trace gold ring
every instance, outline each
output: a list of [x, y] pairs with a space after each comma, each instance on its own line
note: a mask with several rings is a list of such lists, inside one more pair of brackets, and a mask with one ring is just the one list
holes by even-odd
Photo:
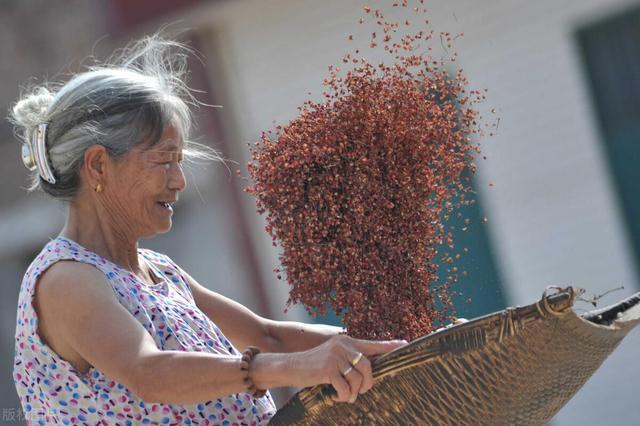
[[360, 351], [354, 358], [351, 362], [351, 365], [354, 366], [362, 359], [363, 355]]
[[351, 366], [343, 372], [342, 371], [342, 375], [346, 377], [353, 369], [353, 366]]

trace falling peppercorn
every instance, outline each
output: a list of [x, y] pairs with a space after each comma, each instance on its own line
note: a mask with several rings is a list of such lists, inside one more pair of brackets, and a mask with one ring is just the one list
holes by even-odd
[[[457, 282], [458, 269], [453, 266], [447, 279], [439, 280], [437, 261], [441, 247], [454, 248], [452, 234], [442, 223], [457, 207], [470, 201], [463, 196], [470, 191], [470, 181], [463, 179], [463, 173], [476, 170], [472, 161], [479, 148], [471, 143], [473, 134], [479, 133], [479, 116], [473, 105], [483, 99], [481, 92], [467, 89], [468, 83], [461, 70], [452, 74], [445, 59], [435, 59], [426, 53], [417, 53], [416, 45], [429, 43], [435, 36], [450, 48], [454, 37], [450, 34], [424, 30], [414, 34], [394, 35], [400, 24], [386, 21], [381, 11], [375, 10], [374, 14], [385, 35], [382, 42], [393, 63], [373, 65], [363, 58], [343, 75], [337, 67], [330, 66], [323, 102], [304, 102], [298, 116], [287, 125], [264, 133], [252, 149], [252, 162], [247, 166], [253, 182], [247, 190], [256, 198], [258, 212], [266, 217], [267, 231], [282, 248], [280, 273], [291, 285], [289, 303], [302, 303], [311, 314], [324, 314], [329, 307], [342, 317], [350, 335], [363, 338], [395, 338], [414, 339], [430, 332], [455, 314], [449, 293], [449, 284]], [[444, 263], [453, 263], [453, 256], [446, 254]], [[373, 49], [375, 36], [373, 32], [370, 43]]]

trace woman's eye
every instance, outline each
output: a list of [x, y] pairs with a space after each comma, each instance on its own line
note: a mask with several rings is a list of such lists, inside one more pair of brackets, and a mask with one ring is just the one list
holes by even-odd
[[173, 163], [179, 166], [182, 166], [183, 159], [182, 155], [176, 154], [165, 155], [163, 159], [158, 159], [158, 164], [165, 169], [169, 169]]
[[162, 162], [161, 164], [165, 169], [169, 169], [173, 163], [174, 164], [175, 164], [181, 167], [182, 167], [183, 163], [183, 160], [181, 159], [177, 159], [172, 161]]

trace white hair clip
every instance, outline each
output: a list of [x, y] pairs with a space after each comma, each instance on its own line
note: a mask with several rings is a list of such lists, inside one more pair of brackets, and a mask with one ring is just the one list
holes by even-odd
[[38, 169], [39, 175], [45, 180], [51, 184], [55, 184], [56, 180], [50, 167], [46, 154], [46, 144], [45, 146], [47, 125], [48, 124], [44, 123], [38, 125], [33, 134], [30, 143], [24, 143], [22, 147], [22, 159], [25, 166], [30, 170]]

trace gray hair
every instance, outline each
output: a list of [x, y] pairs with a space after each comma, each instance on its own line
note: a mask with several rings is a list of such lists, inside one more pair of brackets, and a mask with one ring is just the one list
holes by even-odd
[[24, 142], [29, 140], [40, 123], [48, 123], [46, 138], [47, 157], [56, 180], [54, 185], [41, 178], [36, 170], [32, 174], [30, 190], [40, 189], [53, 197], [68, 201], [74, 198], [80, 187], [80, 171], [84, 161], [84, 151], [95, 143], [104, 146], [112, 157], [120, 158], [136, 145], [150, 142], [151, 147], [158, 142], [167, 125], [172, 124], [176, 126], [184, 140], [184, 159], [221, 159], [214, 149], [189, 140], [192, 124], [191, 106], [198, 105], [185, 82], [188, 55], [194, 51], [184, 45], [156, 34], [136, 41], [115, 54], [105, 63], [87, 67], [86, 71], [76, 74], [65, 84], [50, 83], [32, 88], [13, 105], [9, 119], [14, 123], [17, 137]]

